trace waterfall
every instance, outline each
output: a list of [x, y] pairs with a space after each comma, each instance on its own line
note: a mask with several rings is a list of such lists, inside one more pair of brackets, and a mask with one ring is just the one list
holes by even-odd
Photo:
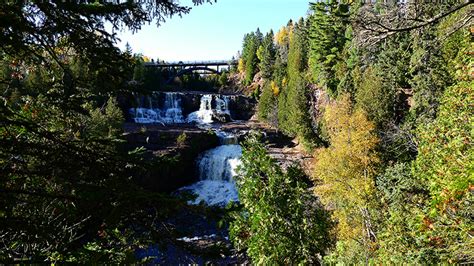
[[140, 107], [136, 108], [131, 108], [129, 112], [130, 112], [131, 116], [136, 123], [155, 123], [170, 124], [183, 123], [185, 122], [182, 113], [180, 94], [171, 92], [164, 93], [165, 97], [164, 103], [162, 108], [158, 108], [158, 104], [153, 104], [153, 102], [159, 94], [155, 94], [146, 97], [148, 108], [143, 107], [143, 101], [139, 99], [138, 102]]
[[188, 115], [187, 122], [194, 122], [208, 124], [213, 122], [212, 115], [213, 115], [212, 106], [212, 95], [208, 94], [206, 95], [202, 95], [201, 99], [200, 100], [200, 107], [198, 111], [193, 112]]
[[238, 138], [236, 135], [219, 130], [215, 130], [215, 132], [219, 139], [221, 145], [225, 145], [238, 144]]
[[162, 113], [163, 118], [163, 122], [166, 124], [179, 123], [183, 123], [184, 119], [182, 113], [181, 104], [181, 100], [178, 94], [179, 93], [165, 93], [165, 99], [164, 106], [161, 111]]
[[220, 95], [216, 96], [216, 111], [219, 113], [225, 113], [230, 114], [229, 107], [229, 103], [230, 97], [226, 95]]
[[[229, 105], [231, 98], [229, 95], [207, 94], [201, 95], [199, 109], [189, 114], [187, 118], [184, 118], [181, 103], [181, 98], [183, 97], [180, 93], [172, 92], [157, 92], [150, 96], [136, 96], [137, 97], [138, 108], [131, 108], [129, 111], [131, 116], [136, 123], [153, 123], [172, 124], [187, 123], [210, 124], [217, 121], [222, 122], [227, 122], [232, 120], [230, 114]], [[159, 101], [160, 95], [164, 95], [164, 101]]]
[[[231, 144], [229, 145], [222, 145], [203, 153], [198, 157], [197, 164], [199, 172], [199, 181], [189, 186], [185, 187], [179, 190], [190, 191], [197, 195], [197, 199], [188, 203], [197, 204], [204, 202], [209, 205], [219, 206], [223, 207], [230, 202], [238, 202], [238, 194], [233, 177], [236, 176], [238, 167], [241, 163], [242, 150], [240, 145]], [[221, 143], [225, 142], [225, 139], [237, 139], [232, 137], [232, 135], [217, 131], [218, 135], [221, 139]]]
[[241, 155], [242, 151], [240, 145], [223, 145], [210, 150], [203, 153], [198, 160], [199, 176], [201, 180], [228, 181], [228, 182], [233, 181], [232, 177], [236, 175], [236, 168], [240, 161], [239, 159]]
[[[223, 95], [216, 95], [206, 94], [202, 96], [200, 102], [200, 110], [193, 112], [188, 115], [187, 122], [195, 122], [201, 124], [210, 124], [214, 122], [215, 115], [223, 114], [227, 114], [230, 118], [230, 114], [229, 105], [230, 97]], [[215, 101], [215, 108], [212, 108], [213, 98]]]
[[133, 118], [136, 123], [144, 123], [142, 124], [149, 123], [153, 123], [157, 121], [161, 121], [161, 118], [159, 113], [151, 109], [145, 108], [131, 108], [130, 112]]

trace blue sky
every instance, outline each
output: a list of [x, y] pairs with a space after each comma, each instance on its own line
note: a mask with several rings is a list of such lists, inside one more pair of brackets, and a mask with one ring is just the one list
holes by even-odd
[[[231, 59], [241, 49], [242, 41], [244, 34], [253, 31], [258, 27], [264, 33], [272, 29], [276, 32], [279, 28], [287, 23], [289, 19], [297, 20], [306, 15], [309, 5], [309, 0], [219, 0], [212, 4], [205, 4], [194, 7], [189, 14], [173, 17], [157, 28], [155, 24], [145, 25], [138, 33], [124, 32], [119, 33], [120, 42], [119, 47], [123, 49], [127, 41], [135, 53], [141, 53], [154, 59], [158, 58], [168, 61], [221, 60]], [[180, 0], [181, 4], [191, 6], [191, 0]]]

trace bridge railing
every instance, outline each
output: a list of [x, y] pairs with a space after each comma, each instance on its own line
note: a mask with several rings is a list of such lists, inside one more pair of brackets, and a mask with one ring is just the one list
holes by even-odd
[[189, 65], [220, 65], [233, 64], [237, 64], [237, 60], [208, 60], [204, 61], [187, 61], [167, 62], [145, 62], [145, 65], [154, 66], [170, 66]]

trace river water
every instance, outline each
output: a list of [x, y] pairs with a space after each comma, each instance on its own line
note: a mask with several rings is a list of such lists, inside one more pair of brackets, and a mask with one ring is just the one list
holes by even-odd
[[[214, 123], [216, 115], [226, 115], [230, 117], [229, 102], [229, 96], [210, 94], [203, 94], [200, 99], [199, 109], [184, 117], [181, 105], [180, 93], [165, 93], [165, 100], [162, 106], [148, 99], [147, 106], [129, 109], [134, 122], [144, 124], [157, 123], [167, 125], [185, 123], [191, 123], [199, 127], [214, 131], [219, 138], [221, 145], [200, 154], [196, 160], [196, 167], [199, 173], [199, 181], [179, 189], [176, 193], [190, 192], [196, 196], [187, 203], [191, 205], [201, 204], [221, 208], [232, 202], [238, 202], [238, 194], [234, 178], [237, 174], [238, 168], [241, 163], [242, 149], [238, 142], [238, 138], [233, 134], [222, 129], [219, 123]], [[178, 264], [191, 262], [201, 264], [209, 261], [201, 255], [193, 254], [180, 247], [181, 245], [201, 248], [203, 242], [218, 246], [223, 244], [229, 248], [231, 247], [228, 237], [227, 229], [218, 227], [217, 221], [205, 217], [184, 211], [183, 213], [178, 213], [172, 222], [191, 231], [183, 236], [176, 238], [175, 242], [170, 242], [164, 248], [154, 245], [136, 251], [137, 258], [155, 257], [152, 263]], [[219, 264], [240, 263], [239, 256], [235, 254], [213, 259], [211, 261]]]

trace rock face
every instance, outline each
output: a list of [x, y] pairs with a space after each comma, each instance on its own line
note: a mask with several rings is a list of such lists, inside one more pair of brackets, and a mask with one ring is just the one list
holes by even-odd
[[233, 121], [232, 120], [231, 115], [226, 113], [213, 113], [212, 116], [212, 120], [215, 122], [225, 123]]
[[232, 118], [235, 120], [248, 120], [255, 114], [256, 110], [256, 100], [252, 98], [247, 97], [245, 96], [238, 95], [230, 97], [232, 98], [229, 104], [229, 108], [231, 113]]
[[198, 180], [199, 176], [194, 162], [200, 153], [213, 148], [219, 145], [219, 140], [215, 133], [197, 128], [185, 127], [166, 127], [155, 125], [154, 126], [148, 125], [144, 127], [136, 124], [128, 123], [125, 125], [126, 137], [126, 149], [131, 150], [141, 147], [145, 147], [145, 159], [148, 165], [147, 170], [134, 173], [138, 184], [149, 190], [157, 192], [172, 192], [179, 188], [194, 182]]
[[200, 106], [200, 102], [202, 95], [203, 94], [193, 93], [182, 93], [181, 96], [181, 101], [182, 105], [183, 115], [186, 116], [191, 113], [198, 110]]

